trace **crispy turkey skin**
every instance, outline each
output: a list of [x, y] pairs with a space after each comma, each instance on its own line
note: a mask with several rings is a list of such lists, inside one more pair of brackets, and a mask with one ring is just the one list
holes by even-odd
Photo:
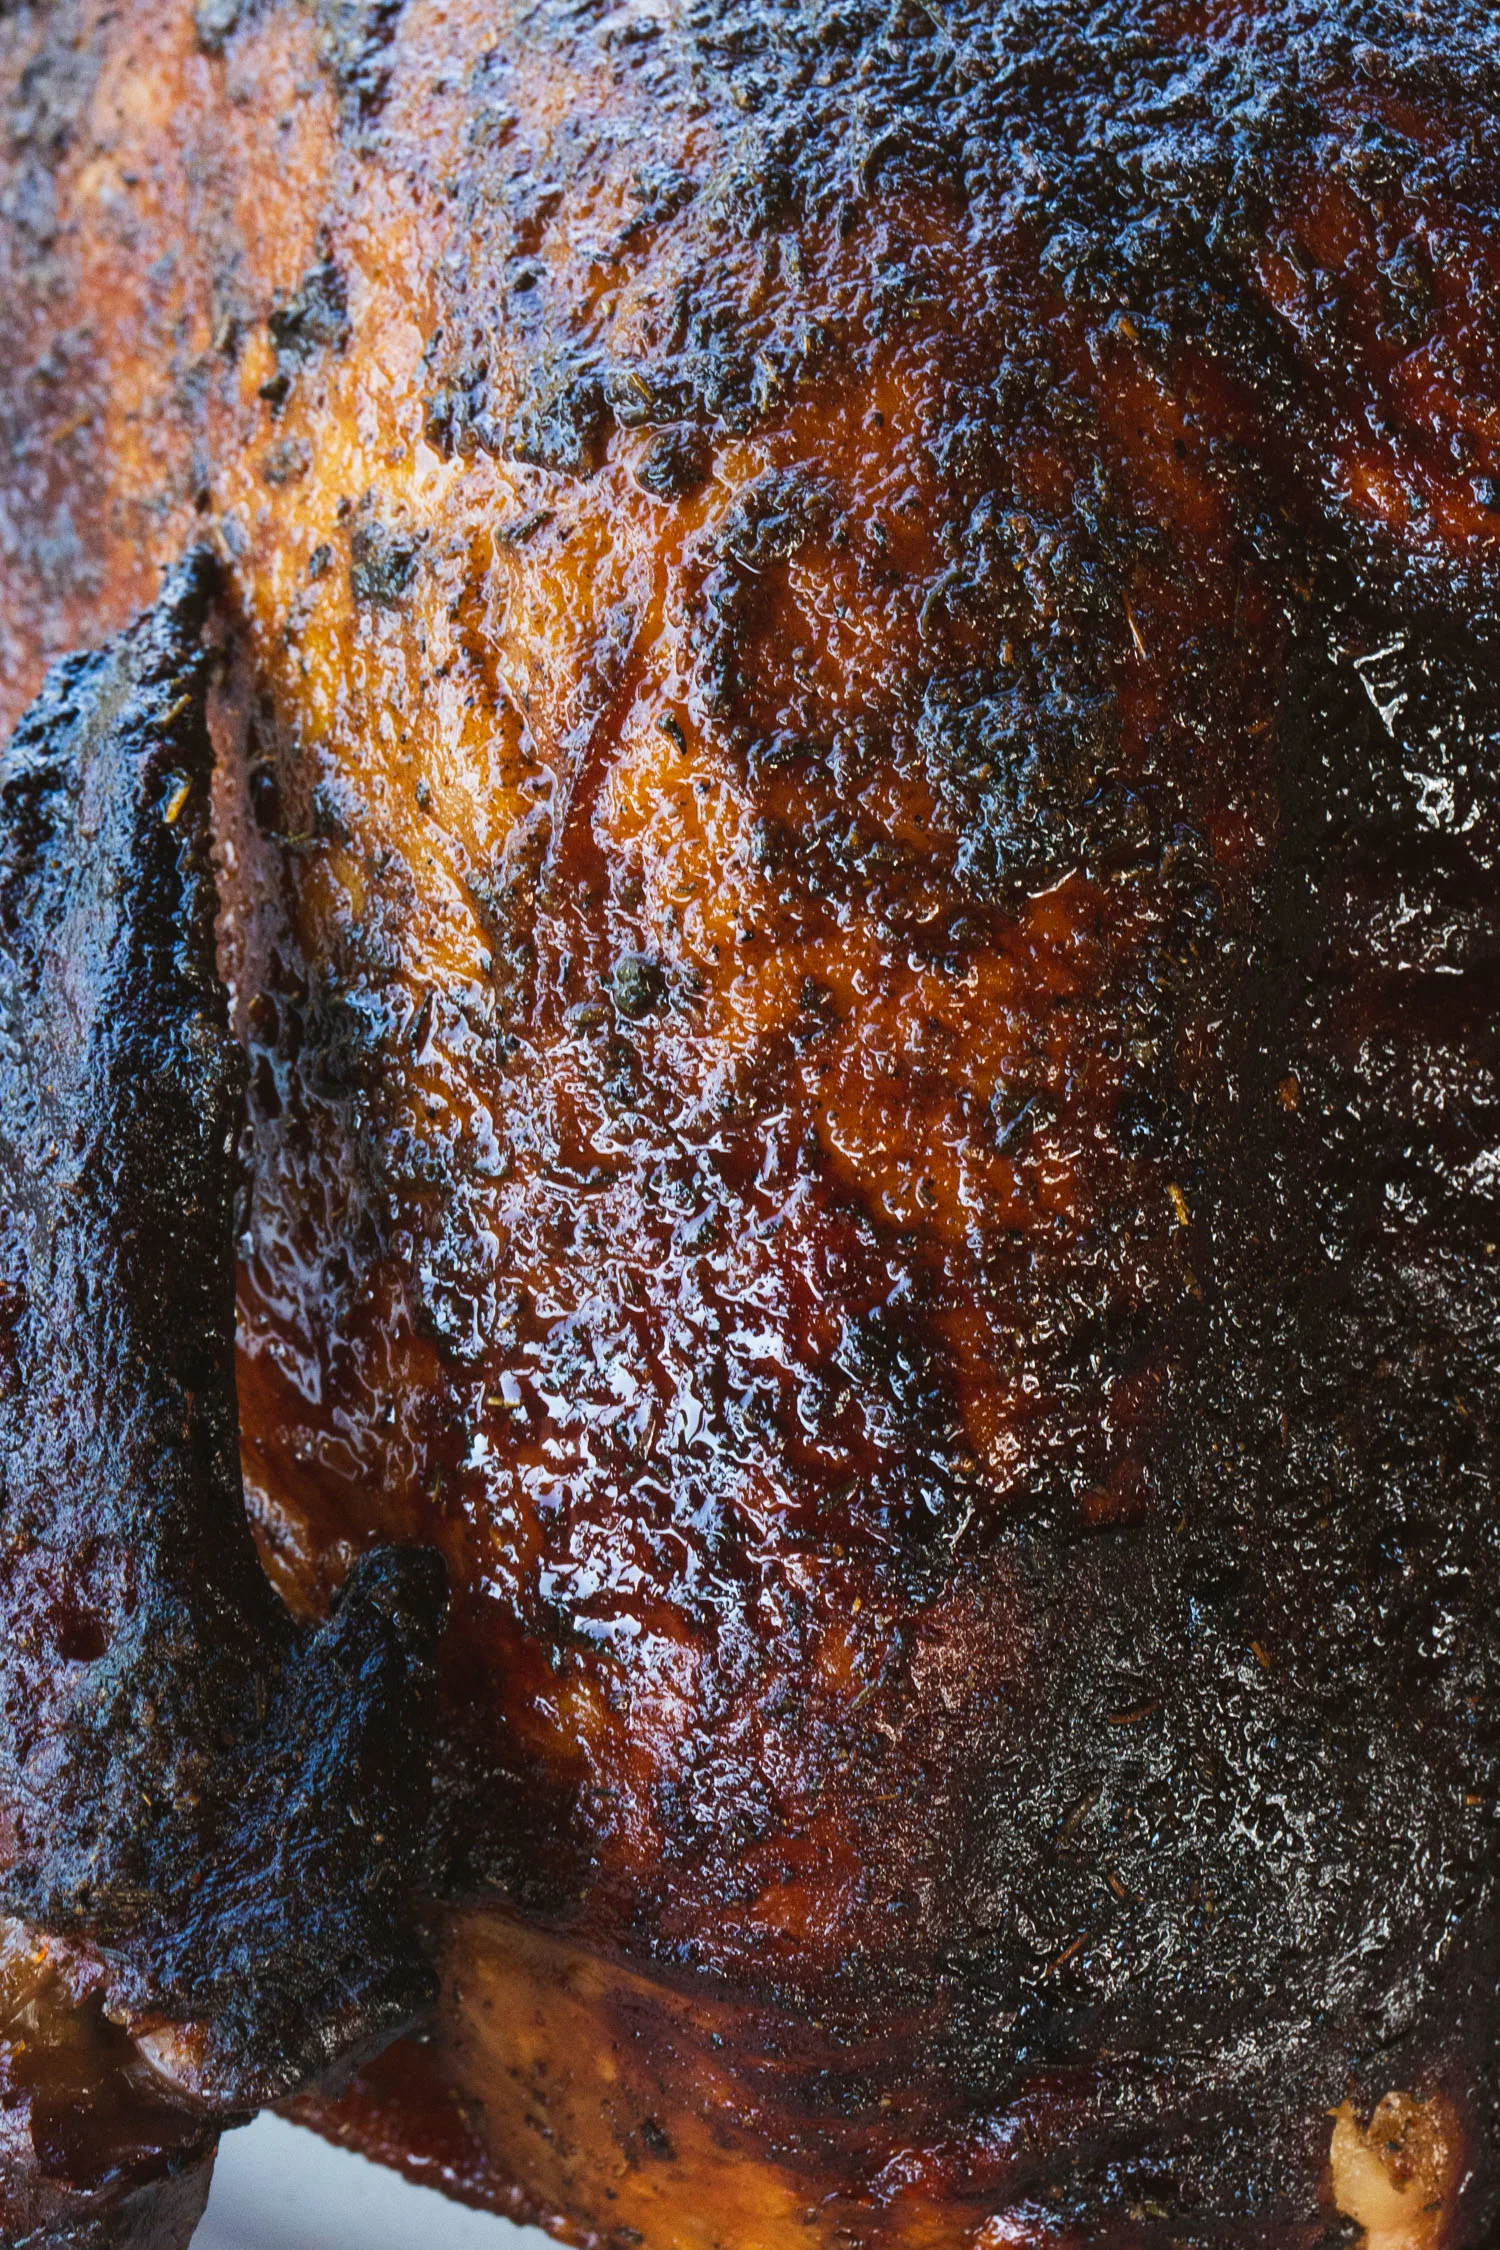
[[349, 1576], [330, 1624], [301, 1635], [261, 1571], [244, 1514], [234, 1407], [233, 1149], [244, 1076], [216, 966], [203, 625], [214, 569], [201, 551], [171, 573], [159, 604], [105, 650], [61, 661], [0, 758], [0, 1504], [0, 2237], [85, 2250], [185, 2243], [206, 2191], [215, 2132], [337, 2064], [378, 2050], [423, 2012], [433, 1981], [412, 1923], [431, 1798], [426, 1686], [442, 1611], [442, 1566], [429, 1550], [371, 1554]]
[[428, 2029], [308, 2115], [422, 2176], [600, 2247], [1305, 2245], [1482, 2250], [1500, 2219], [1494, 1426], [1500, 1408], [1496, 860], [1500, 839], [1500, 40], [1481, 5], [733, 1], [55, 0], [0, 14], [0, 641], [5, 725], [21, 718], [51, 658], [119, 631], [184, 551], [212, 545], [219, 957], [249, 1068], [239, 1221], [239, 1409], [246, 1496], [267, 1573], [310, 1626], [369, 1547], [436, 1547], [449, 1572], [427, 1926], [442, 1991]]

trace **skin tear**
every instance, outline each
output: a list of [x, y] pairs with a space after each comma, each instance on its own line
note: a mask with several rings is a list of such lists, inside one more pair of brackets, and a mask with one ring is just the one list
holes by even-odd
[[1460, 2138], [1452, 2107], [1440, 2095], [1425, 2100], [1394, 2090], [1382, 2098], [1363, 2128], [1348, 2101], [1334, 2112], [1330, 2156], [1333, 2198], [1340, 2212], [1364, 2228], [1364, 2250], [1437, 2250], [1446, 2238], [1460, 2172]]

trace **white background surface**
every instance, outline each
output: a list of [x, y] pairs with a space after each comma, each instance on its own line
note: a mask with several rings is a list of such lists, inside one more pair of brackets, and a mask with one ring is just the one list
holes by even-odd
[[194, 2238], [193, 2250], [415, 2250], [557, 2250], [544, 2234], [465, 2208], [268, 2114], [249, 2127], [226, 2134], [221, 2142], [207, 2215]]

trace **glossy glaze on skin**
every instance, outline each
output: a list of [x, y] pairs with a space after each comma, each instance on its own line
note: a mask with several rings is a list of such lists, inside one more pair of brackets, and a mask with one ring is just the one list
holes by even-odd
[[242, 1450], [262, 1555], [294, 1607], [318, 1615], [357, 1553], [384, 1538], [438, 1545], [456, 1588], [445, 1658], [450, 1874], [433, 1925], [445, 1982], [434, 2045], [356, 2097], [345, 2127], [390, 2152], [442, 2134], [400, 2069], [456, 2087], [465, 2190], [556, 2216], [580, 2240], [767, 2250], [782, 2242], [1317, 2241], [1374, 2206], [1347, 2163], [1384, 2096], [1412, 2103], [1449, 2241], [1481, 2243], [1494, 2213], [1492, 1339], [1494, 573], [1500, 544], [1494, 37], [1480, 10], [1289, 7], [487, 10], [409, 0], [405, 10], [247, 8], [233, 28], [177, 8], [7, 19], [4, 632], [15, 712], [53, 649], [99, 638], [205, 528], [226, 558], [218, 725], [224, 961], [252, 1065], [240, 1295]]

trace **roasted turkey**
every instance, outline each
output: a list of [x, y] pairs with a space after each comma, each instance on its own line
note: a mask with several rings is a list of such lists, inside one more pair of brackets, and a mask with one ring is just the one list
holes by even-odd
[[191, 2235], [218, 2132], [269, 2101], [417, 2178], [603, 2250], [1486, 2250], [1500, 2216], [1500, 30], [1476, 0], [4, 0], [0, 18], [0, 1114], [0, 2242], [171, 2250]]

